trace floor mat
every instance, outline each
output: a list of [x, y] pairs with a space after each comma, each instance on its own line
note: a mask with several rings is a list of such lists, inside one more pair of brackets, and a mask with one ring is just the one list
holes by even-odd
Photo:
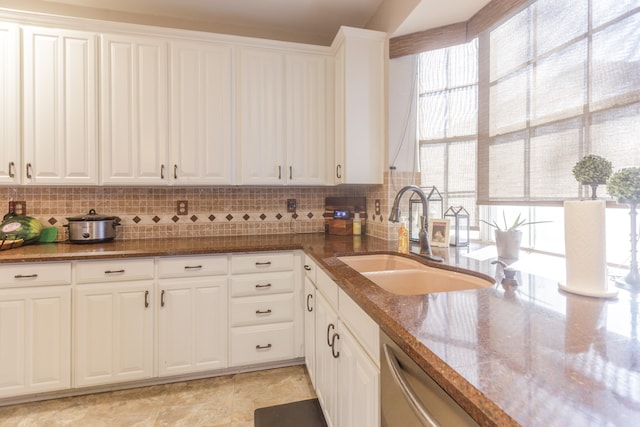
[[254, 427], [327, 427], [318, 399], [318, 398], [263, 408], [256, 409], [254, 413]]

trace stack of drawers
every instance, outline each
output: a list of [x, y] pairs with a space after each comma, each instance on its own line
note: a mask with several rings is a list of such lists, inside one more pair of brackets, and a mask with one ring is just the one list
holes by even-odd
[[295, 264], [293, 252], [231, 255], [231, 333], [230, 337], [231, 351], [231, 367], [289, 359], [295, 357], [295, 333], [294, 322], [295, 312], [294, 301], [295, 279], [294, 268]]

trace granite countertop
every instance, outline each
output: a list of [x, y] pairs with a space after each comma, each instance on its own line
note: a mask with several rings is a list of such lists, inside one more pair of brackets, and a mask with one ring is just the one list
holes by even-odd
[[394, 252], [396, 243], [365, 236], [355, 240], [350, 236], [326, 236], [322, 234], [285, 235], [115, 241], [101, 244], [48, 244], [27, 246], [0, 253], [0, 263], [50, 261], [109, 258], [304, 249], [379, 325], [393, 339], [481, 425], [570, 426], [605, 425], [628, 426], [635, 425], [640, 416], [640, 346], [638, 336], [638, 295], [621, 289], [617, 298], [608, 300], [569, 294], [560, 290], [554, 281], [518, 272], [519, 286], [503, 285], [501, 273], [488, 261], [479, 261], [466, 255], [475, 248], [435, 249], [436, 254], [444, 256], [448, 265], [483, 273], [495, 278], [497, 283], [485, 289], [449, 292], [418, 296], [399, 296], [386, 292], [341, 262], [335, 255], [374, 252]]

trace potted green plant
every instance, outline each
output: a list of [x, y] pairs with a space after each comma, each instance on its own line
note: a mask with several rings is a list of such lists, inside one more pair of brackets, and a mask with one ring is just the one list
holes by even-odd
[[597, 197], [596, 192], [598, 186], [606, 184], [612, 172], [612, 163], [601, 156], [591, 154], [585, 156], [575, 164], [572, 170], [573, 174], [577, 181], [583, 185], [589, 185], [592, 190], [591, 199], [595, 200]]
[[521, 227], [528, 225], [549, 222], [547, 221], [542, 221], [530, 222], [522, 218], [520, 213], [512, 223], [507, 221], [505, 213], [503, 211], [503, 226], [496, 221], [489, 222], [484, 220], [480, 220], [495, 229], [495, 238], [498, 257], [507, 260], [517, 260], [519, 257], [519, 253], [522, 237]]
[[611, 175], [607, 185], [608, 194], [617, 199], [619, 204], [628, 204], [630, 207], [631, 231], [630, 235], [631, 239], [631, 254], [630, 271], [626, 277], [618, 281], [618, 285], [636, 291], [640, 290], [640, 273], [638, 269], [637, 252], [637, 231], [636, 221], [637, 213], [636, 209], [640, 199], [640, 167], [631, 167], [622, 169]]

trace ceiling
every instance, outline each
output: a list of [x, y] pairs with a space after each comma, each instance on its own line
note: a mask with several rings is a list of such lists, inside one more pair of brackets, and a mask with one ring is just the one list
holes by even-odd
[[191, 23], [192, 28], [217, 32], [264, 37], [275, 35], [274, 38], [305, 42], [329, 44], [341, 25], [384, 30], [392, 37], [468, 20], [490, 0], [278, 0], [44, 0], [48, 5], [61, 4], [65, 7], [88, 8], [110, 13], [130, 14], [156, 17], [161, 20], [173, 19], [178, 27]]

